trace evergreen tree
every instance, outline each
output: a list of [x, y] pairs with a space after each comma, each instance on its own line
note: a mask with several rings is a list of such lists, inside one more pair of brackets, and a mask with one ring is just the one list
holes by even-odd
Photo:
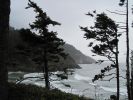
[[56, 62], [58, 62], [60, 57], [64, 57], [65, 59], [66, 55], [64, 52], [64, 49], [62, 47], [64, 44], [63, 40], [57, 37], [57, 33], [52, 31], [49, 31], [48, 26], [51, 25], [56, 26], [54, 25], [59, 25], [61, 24], [57, 22], [50, 19], [50, 16], [49, 18], [45, 12], [43, 12], [43, 10], [39, 7], [38, 7], [36, 3], [35, 3], [30, 0], [29, 0], [28, 7], [25, 8], [34, 8], [34, 10], [37, 14], [35, 22], [33, 22], [30, 26], [32, 30], [36, 30], [38, 37], [42, 44], [41, 47], [42, 45], [43, 50], [42, 52], [44, 64], [43, 71], [45, 74], [44, 73], [45, 80], [45, 84], [47, 89], [49, 89], [50, 88], [49, 77], [48, 63], [51, 59], [52, 60]]
[[7, 55], [6, 55], [7, 53], [8, 43], [9, 23], [10, 7], [10, 0], [1, 0], [0, 5], [0, 99], [5, 100], [7, 100], [7, 81], [8, 77], [7, 68], [6, 62], [7, 60]]
[[[84, 31], [85, 32], [84, 37], [90, 40], [94, 40], [95, 42], [96, 43], [92, 42], [88, 45], [91, 47], [92, 47], [92, 52], [98, 55], [103, 56], [110, 60], [113, 64], [112, 64], [109, 66], [108, 66], [101, 70], [101, 73], [97, 75], [95, 75], [94, 79], [91, 81], [95, 81], [99, 79], [103, 79], [103, 78], [108, 75], [104, 75], [110, 70], [114, 68], [116, 68], [116, 72], [117, 86], [117, 100], [119, 100], [119, 90], [120, 92], [119, 87], [120, 89], [119, 82], [119, 70], [118, 55], [119, 51], [118, 50], [118, 37], [122, 34], [117, 34], [117, 29], [118, 25], [116, 24], [115, 23], [112, 19], [108, 17], [105, 13], [97, 14], [96, 13], [95, 11], [93, 15], [90, 13], [86, 14], [92, 17], [94, 17], [94, 15], [95, 13], [96, 14], [96, 20], [94, 26], [89, 27], [91, 28], [85, 27], [80, 27], [82, 31]], [[113, 78], [109, 79], [109, 82], [111, 79]], [[103, 60], [100, 61], [103, 62]], [[111, 75], [114, 73], [110, 74]]]

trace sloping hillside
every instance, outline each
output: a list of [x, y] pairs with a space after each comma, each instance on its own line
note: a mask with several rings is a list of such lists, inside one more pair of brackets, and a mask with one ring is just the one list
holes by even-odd
[[69, 44], [65, 44], [64, 46], [65, 52], [69, 53], [73, 59], [74, 59], [77, 64], [90, 64], [95, 62], [95, 60], [90, 57], [85, 55], [80, 51], [78, 50], [73, 46]]
[[[9, 59], [10, 57], [9, 64], [10, 62], [9, 66], [9, 70], [18, 71], [18, 70], [25, 71], [40, 71], [42, 68], [42, 64], [37, 64], [33, 59], [35, 55], [32, 54], [32, 52], [36, 51], [37, 47], [38, 49], [37, 45], [34, 45], [30, 47], [31, 50], [30, 51], [26, 50], [26, 52], [29, 52], [27, 53], [26, 54], [24, 50], [23, 52], [23, 48], [24, 49], [28, 47], [29, 48], [29, 46], [28, 46], [26, 41], [24, 41], [21, 35], [18, 31], [13, 29], [13, 28], [10, 29], [10, 33], [9, 37], [10, 36], [9, 40], [10, 46], [9, 45], [10, 53]], [[94, 62], [96, 61], [91, 58], [87, 56], [86, 56], [74, 47], [73, 46], [69, 44], [65, 44], [64, 46], [65, 52], [69, 54], [67, 58], [65, 59], [61, 58], [59, 62], [58, 63], [50, 62], [49, 63], [49, 68], [51, 71], [62, 70], [65, 68], [81, 68], [76, 64], [89, 64]], [[22, 51], [21, 51], [16, 48], [21, 48], [22, 50]]]
[[[12, 27], [10, 30], [10, 34], [9, 37], [10, 35], [9, 41], [10, 45], [9, 46], [10, 51], [9, 60], [9, 65], [8, 69], [12, 71], [19, 71], [17, 70], [24, 71], [41, 71], [43, 65], [41, 64], [36, 63], [33, 59], [34, 59], [34, 56], [32, 52], [35, 51], [36, 51], [37, 47], [36, 45], [32, 46], [33, 47], [28, 47], [28, 48], [32, 49], [29, 51], [27, 50], [26, 52], [22, 50], [21, 51], [16, 48], [20, 48], [23, 49], [27, 48], [27, 42], [25, 42], [22, 38], [21, 34], [16, 30], [15, 31]], [[58, 63], [50, 62], [49, 63], [49, 70], [54, 71], [59, 70], [63, 70], [65, 68], [80, 68], [76, 63], [74, 59], [73, 59], [70, 54], [66, 59], [61, 58], [59, 62]], [[29, 53], [26, 53], [27, 52]]]

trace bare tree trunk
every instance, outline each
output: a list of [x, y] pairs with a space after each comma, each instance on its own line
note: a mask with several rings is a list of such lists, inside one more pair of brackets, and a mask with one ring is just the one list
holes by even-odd
[[[117, 58], [116, 66], [117, 66], [116, 70], [117, 82], [117, 100], [121, 99], [119, 98], [120, 94], [120, 87], [119, 74], [119, 67], [118, 60]], [[117, 57], [118, 59], [118, 56]]]
[[1, 0], [0, 5], [0, 99], [5, 100], [7, 100], [8, 95], [7, 82], [8, 78], [7, 67], [6, 63], [7, 59], [7, 53], [8, 43], [9, 23], [10, 7], [10, 0]]
[[45, 70], [44, 68], [45, 74], [44, 73], [45, 80], [45, 84], [47, 89], [49, 90], [50, 88], [49, 76], [48, 63], [47, 54], [45, 50], [44, 51], [44, 66]]
[[131, 93], [130, 88], [130, 74], [129, 61], [129, 32], [128, 19], [128, 0], [127, 0], [126, 9], [126, 39], [127, 49], [126, 62], [127, 71], [126, 72], [127, 84], [127, 88], [128, 100], [131, 100], [131, 95], [130, 91]]
[[[119, 73], [119, 67], [118, 54], [119, 53], [118, 48], [118, 43], [117, 41], [116, 51], [116, 55], [115, 53], [116, 59], [116, 72], [117, 84], [117, 100], [121, 99], [120, 98], [120, 86]], [[116, 35], [116, 39], [119, 39], [117, 37]]]
[[133, 50], [131, 53], [131, 100], [133, 99]]

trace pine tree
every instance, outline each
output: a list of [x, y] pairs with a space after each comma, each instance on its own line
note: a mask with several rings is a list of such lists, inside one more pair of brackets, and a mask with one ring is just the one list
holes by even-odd
[[49, 73], [48, 64], [50, 60], [52, 60], [56, 62], [58, 62], [60, 57], [64, 57], [65, 59], [66, 55], [64, 52], [64, 49], [61, 47], [64, 45], [64, 41], [61, 39], [57, 37], [57, 33], [52, 31], [49, 31], [48, 26], [51, 25], [56, 26], [54, 25], [59, 25], [61, 24], [57, 22], [50, 19], [44, 11], [43, 13], [43, 10], [35, 3], [30, 0], [29, 0], [28, 7], [26, 7], [26, 9], [30, 8], [34, 8], [34, 11], [37, 13], [35, 22], [33, 22], [30, 26], [32, 30], [37, 30], [35, 31], [39, 33], [35, 33], [38, 34], [38, 37], [42, 44], [41, 46], [43, 49], [43, 53], [42, 51], [44, 65], [43, 69], [45, 80], [45, 84], [47, 89], [51, 88], [50, 87], [49, 77]]
[[[107, 59], [113, 63], [109, 66], [108, 66], [101, 70], [101, 73], [97, 75], [95, 75], [94, 79], [91, 81], [95, 81], [99, 79], [103, 79], [106, 76], [105, 73], [114, 68], [116, 68], [116, 72], [117, 86], [117, 100], [119, 100], [119, 93], [120, 89], [119, 82], [119, 70], [118, 53], [119, 53], [118, 48], [118, 37], [122, 35], [121, 34], [117, 34], [117, 29], [118, 25], [110, 18], [104, 13], [100, 13], [102, 14], [96, 14], [96, 18], [95, 18], [96, 20], [94, 26], [89, 27], [91, 28], [85, 27], [80, 27], [83, 32], [84, 30], [85, 34], [84, 33], [85, 38], [86, 38], [90, 40], [94, 40], [96, 42], [94, 43], [95, 42], [90, 42], [89, 47], [92, 47], [92, 52], [98, 55], [106, 57]], [[94, 14], [89, 13], [86, 15], [90, 15], [88, 16], [94, 17]], [[115, 74], [113, 73], [109, 75]], [[111, 79], [113, 78], [109, 79], [109, 82]], [[103, 60], [100, 61], [103, 62]]]

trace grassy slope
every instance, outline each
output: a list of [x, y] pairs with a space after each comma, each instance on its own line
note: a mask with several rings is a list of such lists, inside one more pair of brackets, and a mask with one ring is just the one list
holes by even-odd
[[79, 96], [68, 93], [62, 92], [56, 89], [52, 90], [49, 91], [44, 88], [35, 86], [33, 85], [26, 85], [22, 84], [16, 85], [12, 83], [9, 83], [9, 99], [7, 100], [93, 100], [91, 99], [86, 98], [82, 97], [79, 97]]

